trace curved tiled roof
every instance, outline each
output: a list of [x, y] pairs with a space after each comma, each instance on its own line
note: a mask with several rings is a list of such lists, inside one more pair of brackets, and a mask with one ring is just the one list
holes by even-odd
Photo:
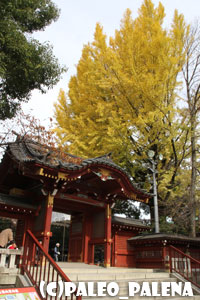
[[74, 171], [80, 170], [87, 168], [91, 168], [92, 166], [96, 166], [111, 168], [119, 172], [125, 176], [134, 189], [139, 193], [149, 198], [153, 195], [148, 193], [144, 190], [138, 187], [138, 185], [132, 180], [127, 172], [119, 166], [114, 163], [111, 158], [109, 154], [102, 156], [94, 158], [84, 159], [64, 152], [57, 149], [46, 146], [26, 138], [18, 138], [15, 142], [10, 144], [8, 147], [10, 151], [12, 156], [18, 161], [22, 163], [37, 163], [44, 166], [56, 169], [60, 169], [73, 172]]
[[161, 233], [157, 233], [155, 234], [146, 234], [135, 236], [129, 239], [129, 241], [136, 242], [142, 242], [146, 243], [146, 241], [161, 240], [161, 241], [166, 240], [172, 241], [173, 240], [178, 241], [195, 242], [200, 242], [200, 238], [195, 237], [190, 237], [182, 235], [174, 234]]
[[144, 228], [148, 228], [150, 227], [145, 224], [144, 224], [143, 220], [130, 218], [126, 218], [117, 216], [113, 216], [112, 218], [112, 222], [116, 224], [119, 224], [131, 226]]

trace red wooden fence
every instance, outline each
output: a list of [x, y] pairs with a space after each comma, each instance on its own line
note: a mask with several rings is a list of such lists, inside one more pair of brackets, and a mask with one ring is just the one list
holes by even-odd
[[200, 288], [200, 261], [197, 260], [188, 255], [176, 248], [172, 246], [169, 246], [169, 256], [170, 272], [175, 272], [179, 274], [183, 277], [188, 281], [189, 281], [193, 284], [199, 288]]
[[[52, 282], [56, 282], [58, 287], [58, 282], [61, 281], [66, 282], [70, 282], [70, 280], [67, 276], [46, 251], [43, 247], [35, 237], [29, 229], [26, 234], [23, 258], [21, 267], [22, 273], [25, 273], [28, 277], [42, 299], [47, 299], [52, 299], [52, 297], [45, 293], [45, 298], [42, 295], [40, 291], [40, 282], [43, 281], [45, 282], [45, 286]], [[75, 293], [71, 295], [71, 300], [76, 298], [76, 300], [81, 300], [81, 296], [76, 296]], [[55, 297], [54, 298], [56, 300], [59, 298], [59, 293], [57, 292]], [[67, 299], [67, 297], [62, 297], [62, 299]], [[59, 290], [57, 287], [58, 292]]]

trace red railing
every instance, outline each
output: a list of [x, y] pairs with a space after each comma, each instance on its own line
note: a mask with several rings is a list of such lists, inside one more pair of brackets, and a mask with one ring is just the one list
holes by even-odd
[[199, 288], [200, 288], [200, 261], [197, 260], [188, 255], [176, 248], [170, 245], [169, 248], [169, 258], [170, 272], [175, 272], [179, 274], [183, 277], [188, 281], [189, 281], [193, 284]]
[[[29, 229], [26, 233], [26, 236], [21, 268], [22, 272], [26, 274], [38, 293], [42, 299], [55, 299], [55, 300], [59, 299], [59, 281], [66, 282], [71, 282], [67, 276], [47, 252], [40, 243], [35, 237]], [[57, 289], [56, 296], [52, 297], [46, 291], [47, 285], [52, 282], [56, 282]], [[75, 298], [77, 300], [81, 300], [81, 296], [76, 296], [75, 293], [70, 295], [71, 300]], [[40, 289], [40, 285], [41, 281], [45, 283], [43, 290], [44, 293], [41, 293]], [[68, 299], [65, 295], [64, 290], [61, 299]]]

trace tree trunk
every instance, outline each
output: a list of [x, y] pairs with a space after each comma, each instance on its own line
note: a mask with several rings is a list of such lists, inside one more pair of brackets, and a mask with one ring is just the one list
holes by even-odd
[[196, 135], [195, 137], [196, 129], [196, 120], [195, 115], [192, 115], [191, 118], [191, 178], [190, 197], [190, 202], [191, 212], [190, 216], [191, 220], [191, 235], [192, 237], [196, 237], [196, 201], [195, 197], [196, 187]]

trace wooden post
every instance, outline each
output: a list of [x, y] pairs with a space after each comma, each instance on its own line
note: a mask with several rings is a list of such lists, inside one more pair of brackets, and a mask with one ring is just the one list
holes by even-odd
[[106, 267], [110, 267], [111, 261], [111, 242], [112, 244], [111, 235], [111, 209], [109, 204], [107, 202], [106, 206], [106, 209], [105, 214], [106, 212], [105, 225], [105, 244], [104, 261], [104, 266]]
[[88, 257], [89, 255], [88, 256], [89, 246], [89, 240], [91, 237], [91, 232], [90, 228], [91, 228], [90, 216], [85, 214], [84, 216], [83, 223], [83, 244], [84, 242], [83, 249], [83, 262], [85, 263], [89, 263]]
[[48, 194], [46, 202], [46, 208], [44, 224], [44, 231], [42, 232], [43, 240], [43, 247], [44, 247], [46, 251], [48, 251], [49, 245], [49, 240], [51, 236], [51, 230], [50, 232], [51, 226], [51, 221], [53, 208], [54, 196]]
[[64, 256], [65, 242], [65, 238], [66, 224], [64, 224], [63, 229], [62, 245], [62, 261], [66, 261], [64, 259], [65, 257]]
[[113, 238], [112, 249], [112, 265], [114, 268], [117, 264], [117, 259], [116, 244], [116, 240], [117, 236], [116, 234], [116, 230], [114, 230]]
[[91, 246], [91, 264], [94, 264], [94, 248], [95, 248], [93, 243]]
[[163, 260], [163, 264], [164, 270], [165, 268], [168, 273], [169, 271], [169, 255], [167, 255], [167, 240], [165, 240], [161, 243], [163, 244], [162, 250]]

